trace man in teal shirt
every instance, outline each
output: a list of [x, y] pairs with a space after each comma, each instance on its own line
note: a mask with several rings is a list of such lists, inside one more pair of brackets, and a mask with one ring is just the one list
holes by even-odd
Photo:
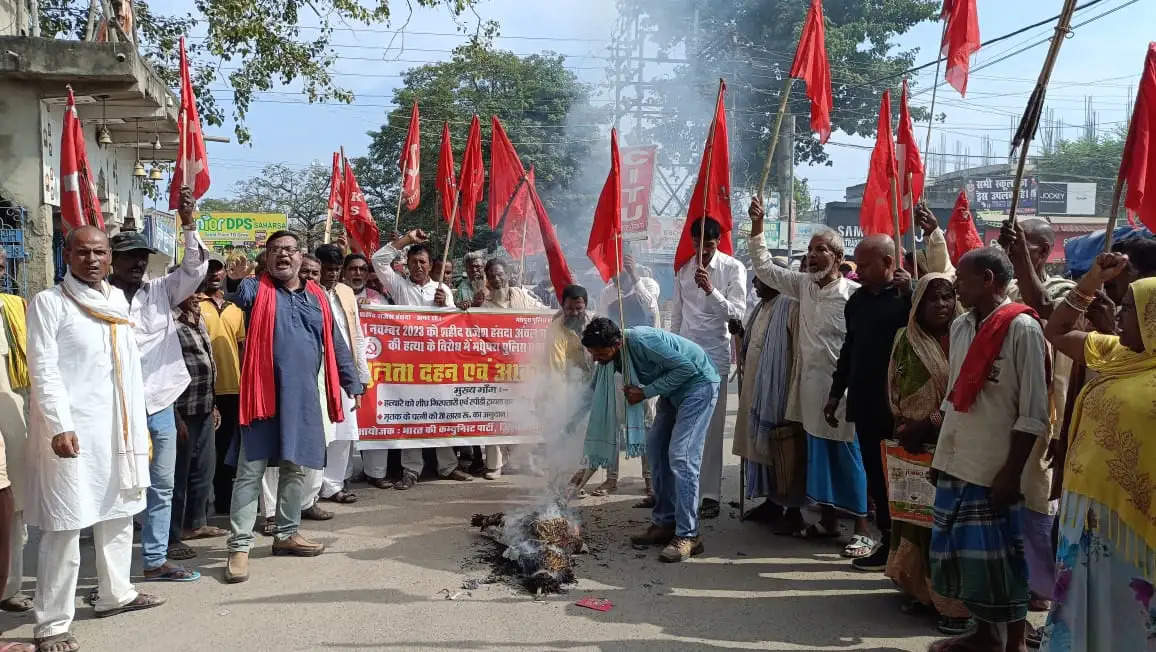
[[583, 332], [582, 342], [598, 364], [614, 364], [619, 371], [623, 365], [623, 343], [626, 348], [626, 358], [641, 386], [624, 386], [625, 399], [632, 405], [655, 396], [659, 397], [654, 423], [647, 435], [646, 450], [651, 466], [655, 504], [652, 514], [652, 523], [644, 533], [630, 537], [635, 545], [666, 545], [660, 555], [662, 561], [677, 562], [702, 553], [704, 549], [698, 530], [699, 478], [704, 445], [719, 389], [720, 378], [708, 356], [699, 345], [686, 338], [658, 329], [647, 327], [628, 328], [624, 334], [611, 320], [602, 317], [593, 319]]

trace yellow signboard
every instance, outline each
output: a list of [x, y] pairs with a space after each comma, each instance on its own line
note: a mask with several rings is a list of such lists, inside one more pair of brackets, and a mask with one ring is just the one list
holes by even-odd
[[278, 213], [224, 212], [203, 212], [198, 214], [197, 227], [204, 243], [216, 252], [223, 253], [238, 247], [252, 249], [263, 247], [268, 236], [278, 230], [287, 229], [287, 215]]

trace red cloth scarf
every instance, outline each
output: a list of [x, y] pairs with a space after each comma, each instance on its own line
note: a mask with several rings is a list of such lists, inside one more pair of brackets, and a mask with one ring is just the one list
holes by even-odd
[[[240, 423], [247, 426], [256, 420], [269, 419], [276, 415], [277, 396], [273, 360], [273, 345], [276, 308], [276, 288], [267, 274], [262, 274], [259, 279], [259, 287], [250, 316], [241, 377], [240, 404]], [[314, 281], [309, 281], [304, 288], [318, 300], [322, 314], [326, 399], [330, 421], [335, 424], [344, 420], [333, 338], [333, 317], [328, 298], [322, 289]]]
[[1031, 308], [1021, 303], [1008, 303], [996, 309], [981, 325], [967, 352], [958, 376], [948, 398], [958, 412], [967, 412], [973, 404], [987, 379], [991, 368], [1001, 349], [1008, 330], [1013, 320], [1021, 314], [1028, 314], [1039, 322], [1039, 315]]

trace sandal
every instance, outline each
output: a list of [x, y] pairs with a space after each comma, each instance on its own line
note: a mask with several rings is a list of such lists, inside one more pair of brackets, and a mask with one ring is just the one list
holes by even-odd
[[840, 534], [837, 527], [834, 529], [829, 529], [820, 522], [806, 526], [795, 533], [795, 537], [807, 539], [821, 539], [838, 538]]
[[856, 534], [852, 536], [851, 540], [843, 550], [841, 554], [844, 557], [854, 559], [865, 558], [873, 553], [877, 544], [870, 536]]
[[167, 558], [174, 560], [186, 560], [195, 558], [197, 554], [196, 550], [186, 544], [179, 542], [174, 543], [170, 543], [168, 549]]
[[947, 617], [945, 616], [938, 619], [937, 624], [937, 629], [942, 633], [949, 636], [957, 636], [962, 635], [969, 631], [972, 626], [972, 620], [968, 617]]
[[160, 597], [142, 593], [139, 593], [135, 599], [128, 603], [120, 607], [102, 611], [96, 610], [94, 615], [98, 618], [104, 618], [128, 612], [148, 609], [161, 606], [166, 603], [165, 599]]
[[228, 535], [230, 531], [214, 526], [206, 525], [196, 529], [184, 532], [181, 537], [182, 540], [194, 540], [201, 539], [216, 538]]
[[644, 508], [648, 509], [652, 508], [656, 505], [656, 501], [653, 495], [648, 495], [641, 500], [631, 506], [634, 508]]
[[[33, 608], [33, 599], [23, 594], [17, 594], [0, 602], [0, 610], [16, 613], [27, 612]], [[0, 652], [4, 652], [1, 647]]]
[[340, 490], [330, 496], [320, 498], [323, 500], [341, 504], [348, 504], [357, 502], [358, 498], [353, 492], [349, 492], [342, 490]]
[[200, 579], [201, 574], [197, 571], [166, 563], [158, 570], [162, 571], [157, 573], [144, 572], [142, 581], [153, 582], [191, 582]]
[[591, 496], [602, 497], [616, 493], [617, 489], [617, 480], [607, 480], [599, 486], [589, 492]]
[[80, 645], [74, 636], [69, 631], [61, 634], [35, 639], [36, 650], [39, 652], [76, 652], [80, 649]]
[[368, 484], [379, 489], [388, 489], [393, 487], [395, 483], [390, 481], [385, 478], [379, 478], [367, 477]]

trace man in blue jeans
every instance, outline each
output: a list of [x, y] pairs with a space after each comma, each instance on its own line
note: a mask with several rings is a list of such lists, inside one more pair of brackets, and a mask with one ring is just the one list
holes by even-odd
[[720, 378], [709, 358], [701, 347], [688, 339], [659, 329], [648, 327], [629, 328], [624, 333], [609, 319], [600, 317], [593, 319], [583, 332], [582, 343], [600, 365], [613, 363], [620, 371], [625, 363], [630, 365], [641, 386], [627, 385], [623, 390], [627, 401], [633, 405], [652, 397], [659, 397], [655, 421], [647, 436], [646, 449], [651, 466], [655, 504], [652, 514], [652, 523], [644, 533], [630, 537], [635, 545], [666, 545], [659, 556], [663, 562], [680, 562], [705, 551], [698, 531], [699, 477], [704, 445], [719, 390]]
[[[196, 229], [191, 192], [183, 187], [179, 212], [184, 239], [184, 256], [182, 265], [167, 275], [144, 281], [150, 253], [155, 253], [142, 233], [134, 230], [123, 230], [111, 239], [112, 272], [108, 280], [114, 286], [122, 290], [130, 306], [129, 317], [140, 353], [152, 454], [149, 471], [152, 484], [147, 491], [141, 540], [143, 574], [148, 580], [193, 581], [200, 577], [199, 573], [168, 562], [172, 500], [176, 460], [177, 436], [173, 405], [189, 384], [190, 376], [186, 368], [173, 311], [198, 289], [207, 271], [207, 256]], [[187, 559], [196, 555], [192, 548], [186, 548], [181, 555], [174, 552], [173, 559]]]

